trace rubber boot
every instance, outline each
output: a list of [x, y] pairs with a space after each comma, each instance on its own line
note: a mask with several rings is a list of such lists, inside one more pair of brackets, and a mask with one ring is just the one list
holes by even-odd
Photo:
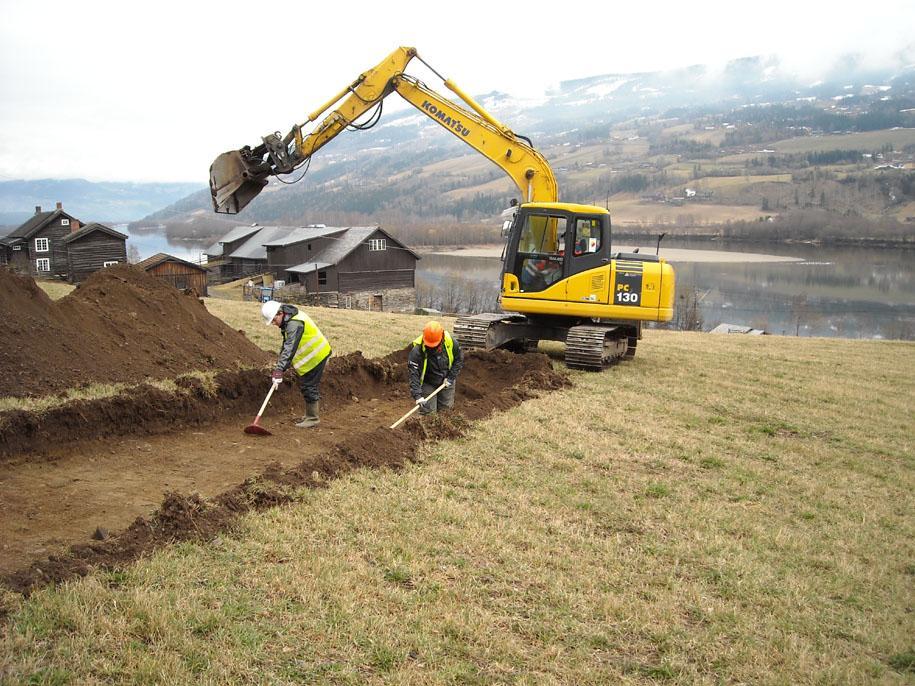
[[306, 411], [305, 416], [302, 421], [295, 425], [299, 428], [310, 428], [319, 424], [319, 401], [313, 402], [306, 402]]

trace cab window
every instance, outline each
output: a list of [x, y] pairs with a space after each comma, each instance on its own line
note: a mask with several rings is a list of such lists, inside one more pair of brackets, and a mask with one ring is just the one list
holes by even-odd
[[561, 216], [538, 215], [530, 214], [525, 218], [525, 222], [520, 235], [518, 251], [522, 253], [536, 254], [559, 255], [563, 254], [566, 230], [566, 218]]
[[579, 217], [576, 221], [576, 227], [574, 249], [574, 256], [587, 255], [597, 253], [601, 250], [601, 221], [597, 218], [589, 218]]

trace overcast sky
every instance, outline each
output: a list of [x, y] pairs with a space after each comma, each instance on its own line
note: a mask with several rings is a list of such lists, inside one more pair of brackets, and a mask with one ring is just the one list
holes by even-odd
[[[517, 96], [536, 96], [563, 80], [616, 72], [649, 71], [698, 64], [719, 65], [729, 60], [752, 55], [778, 55], [782, 62], [811, 78], [837, 56], [854, 51], [875, 64], [903, 57], [915, 63], [915, 0], [883, 0], [861, 3], [767, 0], [763, 2], [613, 2], [602, 0], [516, 3], [473, 0], [365, 2], [157, 0], [145, 3], [85, 0], [0, 0], [0, 179], [77, 178], [99, 180], [207, 182], [209, 164], [218, 153], [257, 142], [267, 131], [286, 130], [399, 45], [414, 46], [433, 67], [474, 95], [496, 89]], [[438, 91], [440, 85], [424, 68], [408, 68]]]

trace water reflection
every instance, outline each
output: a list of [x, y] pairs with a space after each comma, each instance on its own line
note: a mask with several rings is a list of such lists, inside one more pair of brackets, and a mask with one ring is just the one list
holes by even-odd
[[[750, 326], [778, 334], [864, 338], [876, 337], [915, 340], [915, 254], [911, 251], [859, 248], [824, 248], [807, 245], [758, 245], [712, 241], [666, 241], [661, 248], [677, 248], [764, 253], [802, 258], [801, 262], [746, 263], [676, 262], [678, 308], [693, 300], [697, 302], [703, 329], [708, 330], [721, 323]], [[417, 263], [417, 304], [451, 312], [495, 310], [501, 264], [498, 258], [476, 258], [430, 254]]]
[[177, 242], [170, 242], [166, 235], [157, 231], [129, 231], [127, 224], [120, 224], [113, 227], [117, 231], [128, 234], [127, 247], [128, 252], [134, 246], [139, 253], [138, 259], [145, 259], [160, 252], [169, 254], [182, 259], [194, 262], [200, 262], [205, 250], [209, 243], [195, 240], [189, 240]]

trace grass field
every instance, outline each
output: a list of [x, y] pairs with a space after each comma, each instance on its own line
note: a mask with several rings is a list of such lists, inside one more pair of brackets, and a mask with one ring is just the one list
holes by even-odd
[[849, 150], [876, 151], [888, 144], [899, 150], [903, 149], [907, 146], [915, 144], [915, 129], [904, 129], [898, 128], [869, 132], [801, 137], [783, 140], [766, 146], [780, 153], [797, 153], [820, 152], [835, 150]]
[[[4, 596], [8, 616], [0, 632], [0, 683], [505, 684], [911, 684], [915, 678], [915, 510], [912, 427], [915, 423], [915, 343], [726, 336], [648, 331], [635, 359], [601, 374], [571, 373], [573, 387], [532, 400], [474, 426], [464, 438], [424, 446], [421, 462], [398, 472], [361, 471], [299, 496], [295, 504], [246, 517], [236, 531], [206, 544], [174, 545], [122, 571], [96, 574], [27, 599]], [[422, 317], [316, 310], [312, 313], [338, 348], [383, 352], [414, 337]], [[237, 329], [260, 330], [253, 305], [209, 300], [208, 305]]]

